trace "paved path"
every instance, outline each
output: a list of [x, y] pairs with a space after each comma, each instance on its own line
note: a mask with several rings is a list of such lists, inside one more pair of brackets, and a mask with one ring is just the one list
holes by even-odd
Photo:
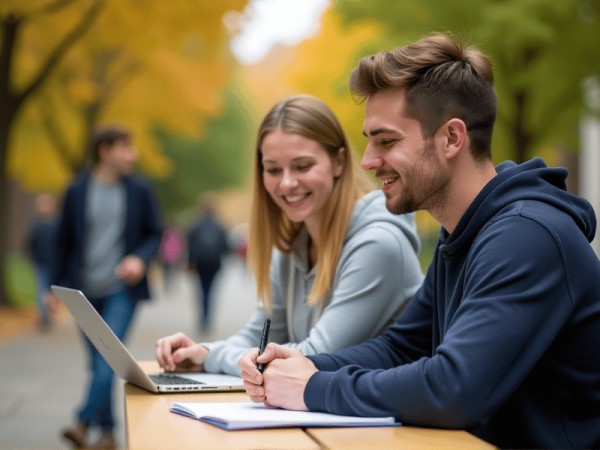
[[[74, 411], [82, 398], [86, 372], [83, 348], [80, 337], [68, 313], [50, 332], [42, 334], [34, 330], [0, 344], [0, 449], [64, 449], [69, 448], [59, 435], [59, 430], [74, 421]], [[197, 305], [195, 298], [195, 279], [184, 273], [178, 274], [169, 292], [165, 292], [157, 279], [153, 299], [139, 307], [127, 344], [130, 351], [137, 360], [154, 359], [154, 343], [156, 338], [181, 330], [196, 339], [211, 340], [226, 337], [243, 325], [256, 305], [256, 299], [253, 280], [239, 259], [232, 256], [226, 263], [214, 286], [216, 299], [213, 333], [207, 336], [201, 336], [195, 331]], [[120, 448], [125, 448], [123, 420], [123, 383], [118, 379], [115, 400], [119, 425], [117, 431]]]

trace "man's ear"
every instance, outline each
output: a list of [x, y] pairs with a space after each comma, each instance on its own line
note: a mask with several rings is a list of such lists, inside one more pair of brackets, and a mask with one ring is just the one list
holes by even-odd
[[460, 150], [468, 143], [468, 136], [466, 124], [460, 119], [456, 118], [452, 118], [446, 122], [443, 126], [444, 135], [446, 144], [444, 150], [447, 158], [451, 159], [460, 153]]

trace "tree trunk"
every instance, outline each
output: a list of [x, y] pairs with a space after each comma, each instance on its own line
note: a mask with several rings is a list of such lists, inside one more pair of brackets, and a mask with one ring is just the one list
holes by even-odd
[[[20, 27], [26, 19], [9, 13], [6, 17], [0, 17], [0, 79], [0, 306], [8, 304], [6, 285], [5, 268], [8, 253], [9, 215], [11, 213], [9, 180], [6, 168], [6, 164], [10, 141], [9, 134], [13, 129], [19, 110], [26, 100], [36, 93], [71, 47], [77, 42], [90, 27], [104, 6], [104, 0], [96, 0], [85, 12], [80, 19], [64, 36], [50, 53], [31, 83], [20, 92], [16, 92], [11, 82], [11, 70], [13, 70], [13, 59]], [[54, 12], [70, 3], [60, 1], [46, 6], [45, 12]]]
[[10, 189], [9, 185], [9, 181], [6, 174], [6, 152], [8, 145], [8, 138], [9, 124], [0, 119], [0, 306], [4, 306], [8, 304], [5, 278], [8, 249], [8, 237], [9, 227], [8, 212], [10, 211], [9, 196]]
[[579, 156], [577, 152], [568, 149], [563, 147], [556, 150], [559, 154], [559, 165], [564, 167], [568, 169], [569, 174], [566, 180], [567, 188], [569, 192], [579, 195]]

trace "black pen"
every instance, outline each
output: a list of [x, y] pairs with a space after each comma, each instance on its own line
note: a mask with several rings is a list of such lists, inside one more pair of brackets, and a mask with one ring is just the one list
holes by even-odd
[[[258, 355], [260, 356], [264, 351], [268, 341], [268, 338], [271, 320], [267, 318], [264, 323], [263, 329], [260, 342], [259, 345]], [[265, 365], [261, 363], [257, 365], [257, 369], [262, 373], [265, 367]]]

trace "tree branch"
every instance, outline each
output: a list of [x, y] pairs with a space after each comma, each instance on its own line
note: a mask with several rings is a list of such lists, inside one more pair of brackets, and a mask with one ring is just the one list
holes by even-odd
[[48, 99], [42, 103], [48, 107], [40, 107], [40, 111], [42, 119], [42, 123], [60, 156], [69, 168], [74, 171], [78, 164], [78, 162], [71, 156], [70, 147], [64, 134], [61, 130], [61, 127], [56, 124], [55, 116], [50, 112], [53, 110], [50, 99]]
[[29, 20], [37, 18], [39, 16], [54, 13], [76, 2], [76, 0], [56, 0], [53, 2], [43, 6], [38, 10], [31, 13], [26, 16], [26, 19]]
[[7, 108], [12, 111], [15, 98], [11, 90], [10, 79], [10, 74], [16, 41], [19, 28], [22, 22], [22, 18], [14, 15], [9, 15], [0, 21], [1, 39], [2, 45], [0, 48], [0, 98], [3, 108]]
[[104, 92], [104, 102], [102, 103], [108, 104], [112, 99], [129, 80], [140, 70], [141, 64], [131, 61], [121, 69], [119, 73], [114, 76], [114, 81], [111, 83], [107, 83]]
[[54, 68], [60, 61], [61, 58], [67, 51], [89, 28], [100, 12], [104, 4], [104, 0], [98, 0], [88, 10], [83, 16], [81, 20], [63, 39], [57, 46], [46, 61], [44, 65], [40, 70], [36, 78], [30, 84], [17, 98], [18, 103], [22, 103], [26, 98], [39, 88]]

